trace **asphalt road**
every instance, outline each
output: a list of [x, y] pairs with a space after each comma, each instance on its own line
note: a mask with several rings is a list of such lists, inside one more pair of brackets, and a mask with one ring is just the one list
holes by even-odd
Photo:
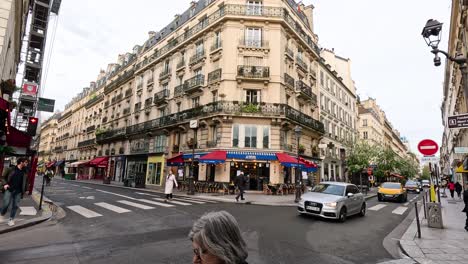
[[[205, 212], [220, 210], [226, 210], [233, 214], [239, 222], [249, 248], [249, 263], [374, 263], [392, 259], [390, 255], [383, 247], [382, 241], [406, 216], [411, 210], [411, 205], [386, 202], [379, 202], [374, 198], [368, 201], [368, 211], [365, 217], [351, 217], [344, 223], [299, 216], [294, 207], [276, 207], [226, 203], [201, 200], [188, 200], [182, 197], [171, 207], [164, 207], [159, 199], [164, 196], [143, 190], [123, 189], [110, 186], [99, 186], [76, 182], [57, 180], [46, 190], [48, 197], [59, 204], [66, 212], [66, 217], [58, 220], [53, 220], [27, 229], [5, 234], [0, 237], [0, 257], [1, 263], [139, 263], [191, 263], [192, 251], [187, 235], [193, 222]], [[408, 194], [408, 200], [417, 199], [416, 195]]]

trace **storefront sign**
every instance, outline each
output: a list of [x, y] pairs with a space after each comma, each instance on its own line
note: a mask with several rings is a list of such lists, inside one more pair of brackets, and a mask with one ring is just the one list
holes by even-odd
[[227, 154], [227, 159], [234, 159], [253, 160], [275, 160], [277, 159], [275, 154], [273, 153], [252, 152], [245, 152], [229, 151]]
[[50, 112], [54, 112], [54, 110], [55, 100], [51, 99], [48, 99], [39, 97], [38, 102], [38, 106], [37, 110], [39, 111]]
[[468, 153], [468, 147], [455, 147], [454, 150], [455, 153], [458, 154], [464, 154]]
[[37, 94], [38, 86], [36, 83], [32, 83], [29, 82], [25, 83], [24, 82], [22, 92], [24, 95], [35, 96]]

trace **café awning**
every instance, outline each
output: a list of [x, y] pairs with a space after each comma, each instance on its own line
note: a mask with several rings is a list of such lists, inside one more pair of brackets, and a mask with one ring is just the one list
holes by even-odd
[[180, 154], [168, 159], [167, 158], [166, 164], [167, 162], [167, 166], [180, 166], [184, 165], [184, 163], [183, 154]]
[[68, 167], [77, 167], [81, 166], [89, 161], [81, 160], [81, 161], [77, 161], [70, 164], [69, 165]]
[[95, 158], [87, 163], [88, 164], [82, 164], [86, 166], [99, 167], [107, 167], [109, 157], [105, 156], [103, 157], [99, 157]]
[[213, 151], [201, 157], [199, 160], [200, 163], [213, 164], [218, 164], [223, 163], [226, 161], [226, 157], [227, 153], [226, 151]]
[[277, 158], [280, 163], [284, 166], [287, 167], [294, 167], [305, 168], [305, 163], [297, 160], [297, 159], [285, 153], [276, 153]]

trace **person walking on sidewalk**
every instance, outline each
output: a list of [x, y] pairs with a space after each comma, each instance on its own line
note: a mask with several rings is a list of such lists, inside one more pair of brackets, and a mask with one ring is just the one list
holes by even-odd
[[3, 205], [1, 211], [0, 221], [3, 222], [5, 216], [11, 203], [11, 208], [10, 215], [8, 223], [9, 226], [13, 226], [15, 224], [14, 220], [19, 204], [20, 200], [23, 196], [26, 191], [28, 178], [26, 171], [29, 161], [25, 158], [18, 158], [17, 161], [17, 166], [9, 168], [3, 173], [0, 185], [3, 193]]
[[166, 197], [165, 202], [167, 202], [167, 200], [172, 200], [173, 196], [173, 189], [175, 184], [175, 187], [179, 187], [178, 186], [175, 175], [173, 174], [172, 170], [169, 170], [169, 174], [166, 176], [165, 187], [165, 191]]
[[455, 185], [451, 180], [448, 184], [448, 189], [449, 187], [450, 194], [452, 198], [453, 199], [454, 199]]
[[463, 198], [465, 206], [462, 212], [465, 212], [466, 216], [465, 229], [468, 233], [468, 184], [466, 184], [464, 193], [463, 194]]
[[240, 196], [241, 200], [245, 200], [244, 196], [244, 192], [246, 184], [246, 179], [242, 171], [241, 171], [237, 177], [235, 179], [235, 184], [238, 188], [239, 189], [239, 193], [236, 197], [236, 201], [238, 202]]
[[457, 181], [455, 185], [455, 190], [459, 199], [461, 199], [462, 185]]

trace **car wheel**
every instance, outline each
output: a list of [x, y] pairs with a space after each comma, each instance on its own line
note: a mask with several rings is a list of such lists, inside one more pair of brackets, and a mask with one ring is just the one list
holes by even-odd
[[364, 202], [361, 207], [361, 209], [359, 215], [362, 217], [364, 217], [366, 213], [366, 205]]
[[404, 201], [402, 202], [407, 202], [407, 195], [404, 196]]
[[379, 193], [378, 196], [378, 200], [379, 202], [383, 201], [383, 199], [381, 195]]
[[343, 223], [344, 222], [346, 221], [347, 215], [347, 211], [345, 207], [341, 208], [339, 216], [339, 221]]

